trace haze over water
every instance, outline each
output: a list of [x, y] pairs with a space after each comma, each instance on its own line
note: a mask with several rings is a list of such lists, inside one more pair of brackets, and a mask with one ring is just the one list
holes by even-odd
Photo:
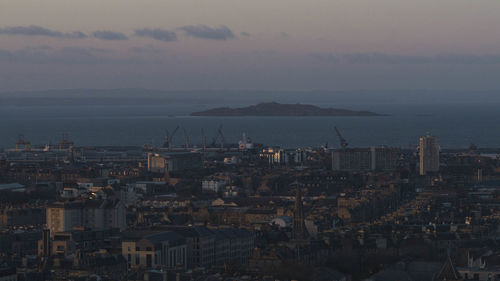
[[[5, 148], [13, 147], [18, 135], [22, 133], [33, 144], [56, 144], [64, 133], [68, 133], [70, 138], [77, 145], [135, 145], [140, 146], [147, 143], [159, 146], [163, 141], [164, 129], [172, 130], [178, 125], [186, 129], [192, 144], [200, 144], [202, 127], [206, 135], [208, 144], [215, 137], [217, 128], [222, 124], [226, 143], [237, 143], [244, 131], [254, 142], [291, 148], [296, 147], [318, 147], [328, 142], [329, 147], [338, 147], [338, 139], [331, 129], [333, 125], [337, 126], [353, 148], [374, 145], [398, 146], [404, 148], [415, 147], [418, 137], [428, 132], [438, 137], [443, 148], [465, 148], [472, 142], [481, 147], [495, 148], [500, 146], [500, 119], [499, 102], [495, 101], [489, 103], [480, 101], [475, 103], [460, 103], [454, 102], [433, 104], [429, 103], [347, 103], [341, 104], [329, 102], [313, 103], [322, 107], [332, 107], [359, 110], [367, 110], [389, 115], [372, 117], [188, 117], [191, 112], [221, 106], [214, 103], [190, 103], [180, 102], [155, 104], [147, 102], [139, 105], [75, 105], [17, 105], [10, 103], [0, 104], [0, 147]], [[178, 130], [173, 142], [179, 146], [184, 144], [183, 130]], [[247, 102], [230, 104], [233, 106], [243, 106], [251, 104]]]
[[[497, 106], [500, 102], [498, 75], [500, 71], [500, 1], [440, 0], [403, 1], [391, 0], [332, 1], [328, 0], [305, 1], [301, 0], [245, 1], [223, 0], [197, 1], [173, 0], [121, 0], [119, 5], [111, 1], [88, 0], [84, 1], [51, 0], [47, 1], [0, 1], [0, 147], [12, 147], [20, 132], [34, 144], [57, 143], [64, 132], [78, 145], [126, 145], [161, 144], [165, 127], [171, 130], [179, 124], [186, 129], [193, 143], [200, 143], [202, 127], [210, 140], [222, 123], [227, 142], [237, 142], [245, 130], [256, 142], [287, 147], [337, 145], [337, 139], [329, 127], [336, 124], [352, 146], [385, 145], [406, 147], [428, 131], [439, 138], [443, 147], [467, 147], [471, 141], [482, 147], [500, 147]], [[191, 112], [223, 105], [232, 106], [255, 104], [260, 101], [297, 102], [350, 109], [368, 110], [390, 115], [370, 118], [346, 117], [243, 117], [239, 118], [187, 117]], [[278, 91], [272, 98], [235, 93], [248, 98], [227, 100], [231, 95], [206, 95], [202, 98], [184, 98], [180, 94], [174, 99], [143, 100], [141, 94], [128, 101], [130, 91], [116, 91], [103, 100], [100, 92], [72, 102], [70, 98], [60, 94], [58, 101], [46, 100], [44, 93], [27, 98], [21, 91], [37, 91], [73, 88], [109, 89], [124, 88], [141, 88], [171, 90], [195, 90], [236, 89]], [[335, 91], [356, 91], [360, 89], [379, 91], [410, 90], [396, 95], [369, 95], [343, 99], [291, 95], [288, 91], [312, 91], [316, 89]], [[439, 95], [421, 95], [410, 92], [421, 89], [437, 90]], [[489, 95], [477, 97], [475, 91], [491, 91]], [[182, 144], [182, 129], [173, 141]], [[10, 91], [12, 100], [5, 100], [5, 93]]]

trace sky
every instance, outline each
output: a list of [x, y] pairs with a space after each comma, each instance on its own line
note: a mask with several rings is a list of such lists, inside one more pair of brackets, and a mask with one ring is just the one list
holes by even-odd
[[282, 0], [18, 0], [0, 0], [0, 91], [12, 91], [81, 88], [142, 88], [170, 90], [217, 89], [307, 90], [355, 90], [359, 89], [390, 90], [399, 89], [500, 90], [500, 1], [496, 0]]

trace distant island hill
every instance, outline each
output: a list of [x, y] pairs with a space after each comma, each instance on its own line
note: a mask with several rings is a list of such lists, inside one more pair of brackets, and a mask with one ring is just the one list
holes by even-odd
[[248, 106], [249, 107], [234, 108], [224, 107], [211, 109], [203, 111], [191, 113], [190, 116], [381, 116], [384, 115], [368, 111], [356, 111], [344, 109], [330, 108], [322, 108], [317, 106], [304, 104], [282, 104], [275, 102], [269, 102]]

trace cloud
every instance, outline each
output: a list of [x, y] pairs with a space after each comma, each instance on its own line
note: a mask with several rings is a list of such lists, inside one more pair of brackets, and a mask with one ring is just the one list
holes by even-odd
[[124, 34], [123, 33], [106, 30], [101, 30], [103, 31], [96, 31], [91, 34], [96, 38], [103, 40], [128, 40], [128, 37]]
[[135, 34], [136, 36], [153, 38], [153, 39], [166, 42], [176, 41], [177, 37], [175, 32], [164, 29], [160, 29], [158, 28], [154, 29], [150, 28], [143, 28], [145, 29], [141, 29], [135, 30]]
[[343, 54], [321, 53], [315, 53], [310, 55], [316, 60], [321, 62], [334, 63], [361, 64], [500, 64], [500, 55], [486, 55], [464, 54], [448, 54], [429, 56], [423, 56], [401, 55], [378, 53], [353, 53]]
[[77, 39], [86, 38], [87, 36], [86, 34], [80, 31], [75, 31], [67, 33], [62, 32], [49, 29], [39, 26], [32, 25], [30, 26], [16, 26], [10, 27], [0, 28], [0, 34], [12, 35], [27, 36], [42, 36], [60, 38], [68, 38]]
[[242, 36], [247, 36], [245, 37], [251, 36], [251, 34], [247, 32], [240, 32], [241, 37]]
[[235, 37], [231, 29], [225, 26], [222, 26], [214, 28], [204, 25], [193, 25], [189, 26], [185, 26], [178, 28], [183, 31], [188, 35], [194, 37], [203, 39], [222, 40], [226, 40], [231, 39]]

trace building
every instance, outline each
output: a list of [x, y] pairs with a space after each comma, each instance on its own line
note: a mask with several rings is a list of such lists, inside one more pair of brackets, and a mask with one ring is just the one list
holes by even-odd
[[288, 161], [288, 155], [285, 150], [285, 149], [273, 147], [263, 148], [259, 155], [262, 159], [266, 160], [270, 165], [277, 165], [286, 164]]
[[211, 230], [216, 234], [215, 249], [215, 266], [223, 266], [231, 264], [236, 264], [245, 265], [253, 254], [254, 244], [254, 238], [252, 233], [246, 230], [231, 228], [226, 229], [219, 229]]
[[17, 281], [17, 272], [15, 267], [0, 267], [0, 281]]
[[[136, 191], [141, 191], [146, 194], [153, 194], [165, 192], [167, 189], [168, 191], [168, 186], [166, 182], [164, 181], [138, 181], [134, 183], [136, 184], [130, 184], [129, 187], [134, 187]], [[132, 204], [136, 202], [134, 201], [133, 200]]]
[[209, 268], [218, 267], [231, 264], [246, 264], [253, 253], [254, 245], [254, 234], [246, 230], [233, 228], [219, 229], [209, 229], [205, 227], [179, 226], [169, 226], [161, 228], [169, 231], [173, 231], [185, 239], [187, 247], [187, 268]]
[[368, 148], [355, 148], [337, 149], [332, 152], [332, 169], [335, 171], [358, 171], [381, 170], [392, 170], [396, 168], [401, 153], [398, 148], [382, 147], [376, 147], [372, 146]]
[[151, 269], [161, 267], [167, 269], [187, 269], [188, 259], [186, 240], [185, 238], [173, 231], [166, 231], [157, 233], [144, 235], [133, 233], [126, 234], [122, 242], [122, 254], [127, 261], [130, 267], [137, 267], [144, 266]]
[[121, 230], [124, 230], [126, 226], [126, 213], [125, 208], [122, 202], [118, 200], [99, 200], [90, 200], [70, 202], [59, 202], [49, 205], [46, 212], [46, 222], [52, 236], [58, 232], [70, 232], [73, 228], [80, 227], [85, 227], [93, 229], [102, 229], [117, 228]]
[[302, 200], [303, 200], [302, 196], [302, 192], [300, 184], [297, 181], [296, 189], [296, 193], [294, 207], [293, 217], [292, 234], [292, 238], [296, 240], [301, 240], [305, 239], [307, 235], [304, 223], [303, 203]]
[[201, 168], [203, 163], [202, 156], [200, 153], [196, 153], [172, 152], [166, 153], [148, 153], [148, 158], [147, 162], [148, 166], [148, 171], [157, 173], [174, 172], [186, 170], [195, 169]]
[[50, 234], [50, 230], [48, 229], [43, 229], [42, 232], [42, 239], [38, 241], [38, 255], [42, 257], [47, 257], [51, 256], [52, 252]]
[[276, 225], [281, 228], [289, 228], [291, 227], [293, 222], [292, 217], [288, 216], [280, 216], [271, 220], [270, 224], [272, 225]]
[[296, 149], [293, 155], [293, 159], [296, 164], [303, 163], [307, 158], [307, 154], [305, 150], [300, 148]]
[[152, 172], [156, 172], [163, 173], [168, 170], [167, 162], [166, 158], [162, 156], [159, 154], [148, 153], [148, 171]]
[[43, 279], [38, 279], [28, 277], [24, 280], [90, 280], [126, 280], [127, 270], [127, 264], [124, 258], [119, 254], [112, 254], [100, 252], [90, 254], [65, 257], [61, 256], [53, 256], [47, 259], [48, 268], [51, 268], [43, 274]]
[[17, 208], [7, 207], [3, 209], [0, 208], [0, 226], [14, 226], [35, 225], [42, 225], [45, 221], [44, 210], [39, 208]]
[[217, 193], [221, 191], [226, 185], [227, 184], [225, 180], [215, 179], [206, 179], [202, 181], [202, 191], [205, 192], [213, 192]]
[[398, 161], [400, 160], [401, 156], [401, 151], [399, 148], [389, 147], [371, 147], [372, 155], [374, 155], [375, 159], [372, 163], [374, 162], [375, 166], [371, 168], [374, 170], [385, 171], [392, 170], [396, 169], [398, 165]]
[[110, 249], [119, 247], [120, 235], [119, 229], [102, 229], [96, 230], [82, 229], [74, 230], [70, 232], [59, 232], [53, 235], [53, 239], [50, 239], [50, 233], [48, 229], [43, 229], [42, 238], [38, 243], [38, 255], [40, 256], [47, 257], [53, 255], [60, 255], [67, 256], [77, 254], [77, 252], [81, 253], [92, 253], [97, 251], [100, 249]]
[[210, 268], [214, 266], [215, 262], [215, 246], [216, 236], [213, 232], [206, 228], [202, 227], [185, 227], [182, 226], [178, 227], [173, 227], [169, 229], [173, 231], [180, 235], [186, 239], [188, 260], [187, 259], [188, 268], [195, 268], [199, 267]]
[[[36, 255], [37, 253], [38, 242], [42, 236], [42, 232], [38, 230], [29, 231], [23, 230], [19, 231], [14, 231], [8, 236], [12, 236], [8, 239], [11, 252], [18, 256]], [[4, 239], [3, 237], [0, 238]]]
[[427, 133], [426, 136], [420, 138], [419, 143], [419, 160], [420, 158], [419, 171], [420, 175], [425, 175], [429, 172], [435, 172], [439, 171], [439, 152], [440, 148], [437, 138]]
[[26, 190], [25, 186], [21, 184], [17, 183], [11, 183], [7, 184], [0, 184], [0, 191], [8, 191], [21, 192], [25, 192]]

